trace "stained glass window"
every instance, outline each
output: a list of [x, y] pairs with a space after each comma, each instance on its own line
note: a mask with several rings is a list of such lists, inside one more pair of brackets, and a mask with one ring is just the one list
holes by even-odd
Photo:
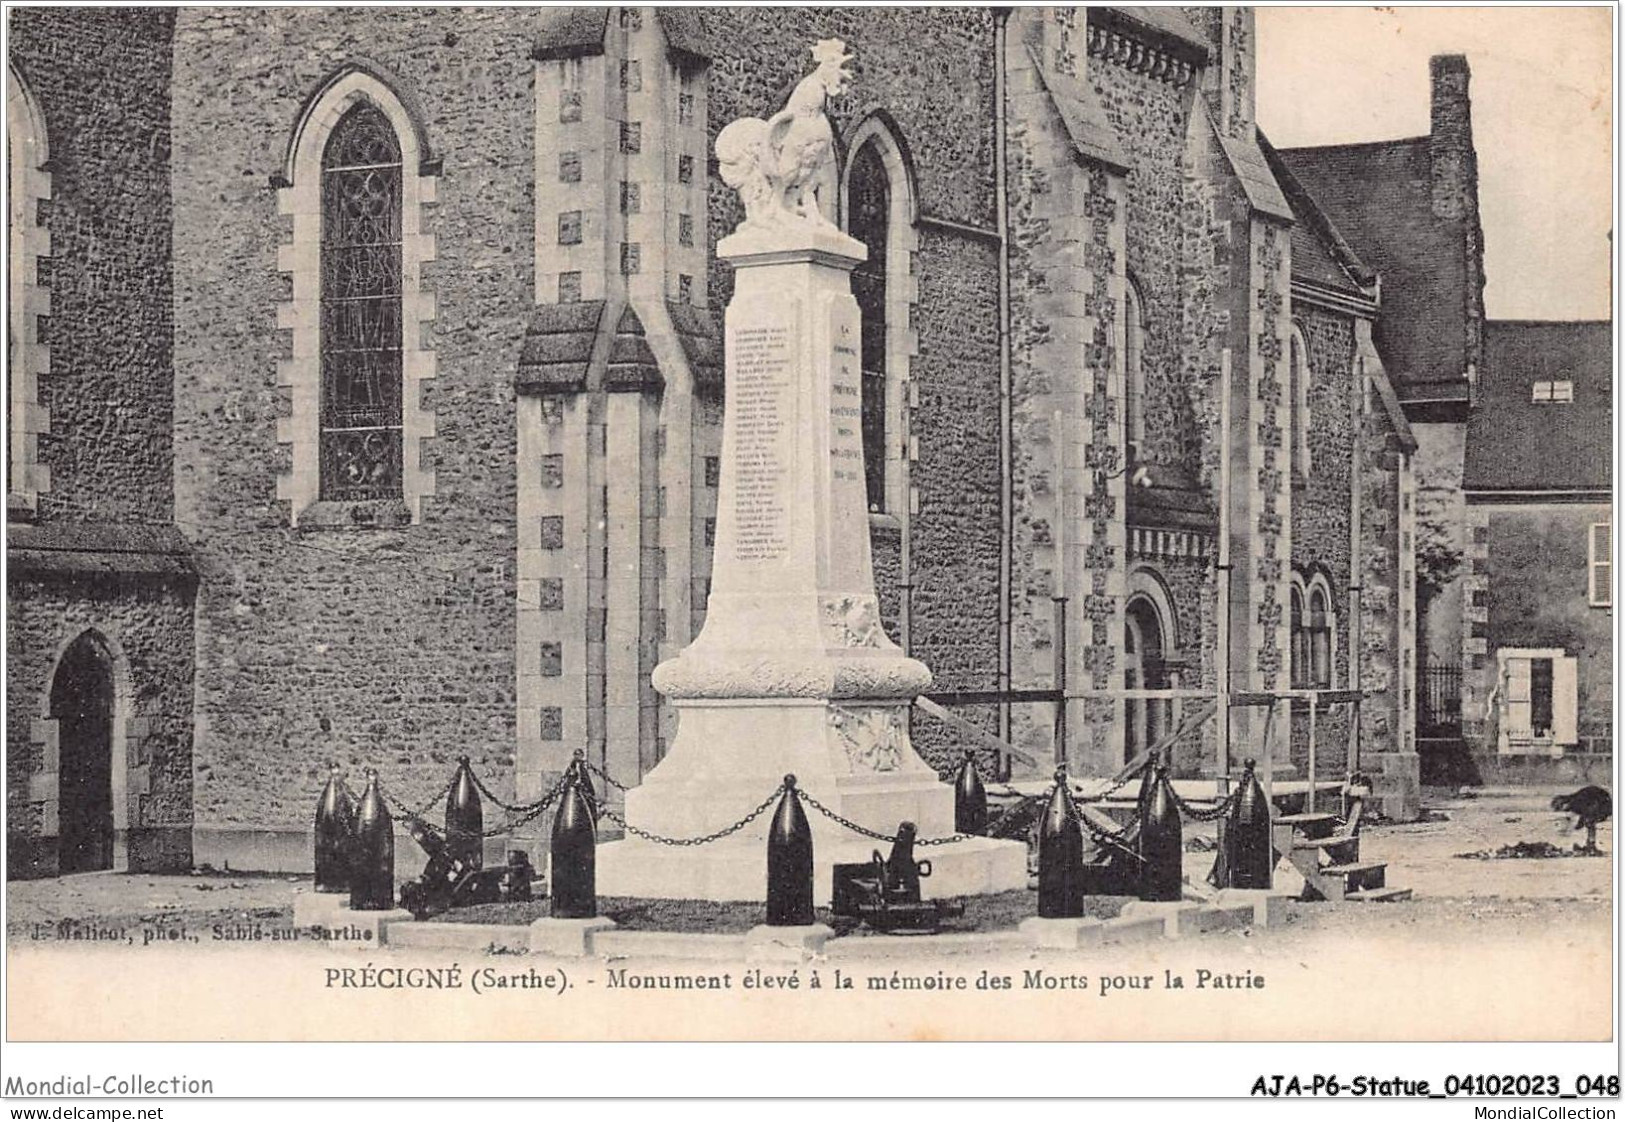
[[401, 248], [402, 162], [397, 138], [388, 117], [370, 103], [360, 103], [346, 113], [331, 133], [323, 158], [321, 268], [321, 373], [320, 498], [349, 502], [401, 496], [402, 401]]
[[861, 312], [862, 432], [868, 506], [873, 513], [885, 510], [886, 458], [887, 289], [887, 246], [890, 222], [891, 191], [888, 174], [875, 143], [865, 144], [853, 159], [849, 177], [849, 234], [865, 244], [869, 258], [853, 271], [852, 288]]

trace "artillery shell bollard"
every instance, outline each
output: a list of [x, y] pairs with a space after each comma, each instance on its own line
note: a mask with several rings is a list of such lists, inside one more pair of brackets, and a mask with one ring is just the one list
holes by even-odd
[[575, 777], [573, 781], [579, 786], [595, 821], [598, 816], [599, 799], [586, 762], [584, 749], [574, 749], [573, 757], [568, 769]]
[[394, 845], [393, 822], [378, 786], [378, 775], [369, 769], [368, 782], [357, 810], [350, 884], [350, 907], [356, 911], [384, 911], [394, 908]]
[[319, 799], [314, 822], [314, 888], [317, 893], [342, 893], [350, 891], [351, 853], [355, 829], [355, 806], [336, 766]]
[[550, 854], [552, 887], [551, 916], [564, 919], [589, 919], [597, 916], [596, 875], [596, 830], [593, 811], [578, 773], [567, 777], [560, 805], [553, 822]]
[[1249, 889], [1267, 889], [1271, 887], [1273, 851], [1269, 802], [1256, 776], [1254, 759], [1245, 761], [1245, 770], [1238, 795], [1227, 824], [1226, 842], [1230, 848], [1228, 859], [1230, 887]]
[[771, 927], [808, 926], [814, 924], [813, 889], [814, 854], [811, 830], [795, 788], [795, 775], [785, 775], [784, 791], [769, 828], [767, 842], [767, 879], [766, 924]]
[[461, 860], [469, 869], [478, 870], [483, 866], [483, 810], [468, 756], [462, 756], [448, 796], [444, 815], [447, 847], [451, 858]]
[[1183, 841], [1180, 811], [1164, 765], [1156, 767], [1155, 786], [1148, 801], [1143, 805], [1139, 840], [1141, 861], [1140, 899], [1148, 901], [1180, 901], [1183, 894]]
[[967, 750], [955, 783], [955, 833], [980, 836], [986, 833], [988, 818], [988, 807], [986, 790], [976, 768], [974, 752]]
[[1084, 899], [1082, 877], [1083, 840], [1081, 823], [1069, 789], [1065, 767], [1055, 771], [1055, 787], [1040, 826], [1038, 846], [1039, 868], [1039, 917], [1044, 918], [1080, 918], [1083, 914]]

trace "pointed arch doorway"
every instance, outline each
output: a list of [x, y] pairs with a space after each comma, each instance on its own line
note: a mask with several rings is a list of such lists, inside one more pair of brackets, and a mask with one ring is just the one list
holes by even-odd
[[50, 716], [56, 721], [58, 752], [58, 823], [59, 871], [64, 874], [111, 869], [114, 863], [114, 814], [113, 765], [115, 692], [112, 655], [99, 637], [87, 631], [68, 647], [58, 664], [51, 687]]

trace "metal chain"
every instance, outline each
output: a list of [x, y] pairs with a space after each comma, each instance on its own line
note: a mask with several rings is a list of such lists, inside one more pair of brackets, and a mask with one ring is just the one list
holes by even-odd
[[[415, 811], [406, 811], [407, 816], [421, 818], [430, 810], [447, 798], [455, 785], [456, 773], [438, 793], [422, 805]], [[395, 801], [392, 796], [385, 796], [390, 802]], [[383, 788], [380, 782], [380, 792], [383, 793]]]
[[[860, 835], [890, 844], [895, 844], [898, 840], [897, 835], [889, 835], [870, 829], [850, 820], [826, 807], [807, 791], [798, 787], [794, 793], [805, 803], [832, 821]], [[977, 835], [956, 833], [942, 838], [916, 838], [914, 844], [921, 847], [941, 846], [971, 839]]]
[[777, 801], [785, 790], [785, 785], [781, 783], [764, 801], [738, 821], [722, 829], [706, 835], [687, 838], [672, 838], [656, 834], [633, 825], [606, 804], [599, 804], [600, 813], [621, 827], [629, 834], [657, 844], [674, 847], [688, 847], [708, 844], [736, 833], [758, 818]]
[[1233, 789], [1224, 799], [1209, 808], [1199, 808], [1180, 797], [1169, 785], [1176, 805], [1185, 816], [1195, 821], [1204, 822], [1214, 821], [1228, 814], [1239, 798], [1240, 788]]
[[[402, 819], [417, 823], [431, 832], [447, 837], [470, 838], [474, 837], [489, 838], [500, 836], [527, 824], [545, 812], [559, 796], [566, 786], [567, 775], [561, 777], [549, 791], [536, 803], [514, 807], [502, 806], [505, 810], [520, 815], [502, 824], [484, 830], [478, 834], [465, 831], [449, 831], [432, 823], [420, 812], [404, 806], [380, 785], [379, 791], [386, 804]], [[424, 809], [430, 808], [438, 802], [438, 798], [425, 805]]]
[[1076, 802], [1091, 804], [1106, 801], [1123, 789], [1131, 782], [1142, 774], [1144, 767], [1126, 775], [1101, 792], [1087, 797], [1079, 796], [1074, 796]]
[[507, 830], [513, 830], [528, 824], [542, 814], [561, 796], [568, 786], [568, 773], [566, 772], [557, 780], [552, 788], [544, 795], [540, 801], [528, 809], [522, 810], [520, 817], [512, 820], [508, 823]]
[[603, 769], [582, 757], [581, 762], [586, 769], [600, 778], [607, 784], [623, 792], [628, 792], [630, 788], [612, 777]]
[[471, 766], [469, 772], [476, 789], [483, 798], [511, 814], [522, 814], [531, 809], [534, 804], [510, 804], [505, 802], [489, 789]]
[[1126, 825], [1114, 831], [1108, 830], [1096, 824], [1086, 816], [1079, 814], [1078, 818], [1082, 826], [1096, 839], [1119, 847], [1125, 850], [1129, 850], [1125, 839], [1131, 827]]

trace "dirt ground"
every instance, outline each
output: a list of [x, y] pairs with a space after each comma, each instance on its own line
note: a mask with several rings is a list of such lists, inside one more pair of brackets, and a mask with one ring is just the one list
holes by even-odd
[[[1255, 937], [1280, 953], [1313, 941], [1390, 936], [1516, 940], [1555, 927], [1606, 946], [1611, 932], [1614, 830], [1611, 821], [1599, 830], [1600, 857], [1478, 860], [1458, 856], [1522, 842], [1547, 842], [1567, 850], [1584, 836], [1567, 830], [1566, 817], [1549, 810], [1550, 791], [1485, 792], [1473, 797], [1444, 793], [1426, 802], [1427, 822], [1371, 826], [1362, 831], [1362, 859], [1388, 862], [1387, 883], [1412, 889], [1416, 897], [1409, 902], [1336, 906], [1320, 903], [1293, 903], [1287, 924]], [[309, 878], [231, 874], [164, 876], [103, 873], [8, 884], [6, 926], [9, 939], [62, 941], [62, 930], [141, 926], [166, 921], [197, 927], [240, 920], [288, 921], [294, 890], [309, 887]], [[1189, 853], [1186, 864], [1193, 871], [1212, 863], [1209, 854]]]

